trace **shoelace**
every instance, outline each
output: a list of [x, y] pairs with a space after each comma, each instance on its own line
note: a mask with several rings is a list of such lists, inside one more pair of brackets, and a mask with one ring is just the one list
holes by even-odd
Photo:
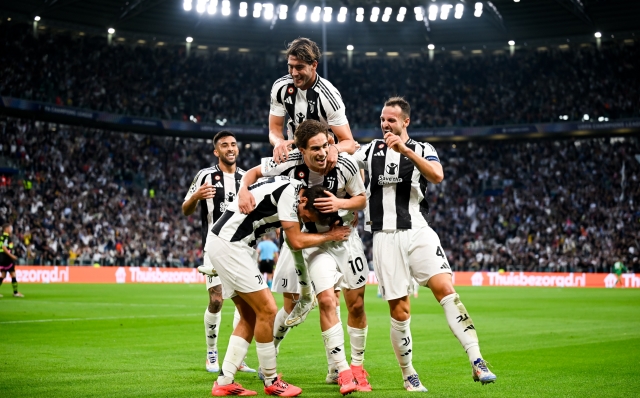
[[215, 363], [217, 360], [217, 353], [215, 354], [211, 353], [213, 354], [209, 354], [209, 359], [210, 363]]
[[287, 389], [289, 385], [284, 381], [280, 378], [280, 374], [275, 381], [274, 380], [273, 385], [275, 385], [278, 387], [285, 389]]
[[414, 387], [418, 387], [420, 386], [420, 382], [418, 377], [417, 374], [416, 374], [409, 376], [407, 379], [411, 384]]
[[362, 372], [358, 371], [354, 372], [354, 376], [358, 384], [365, 384], [364, 382], [368, 383], [367, 379], [365, 379], [369, 376], [367, 371], [363, 369]]
[[473, 364], [475, 365], [483, 371], [488, 372], [489, 372], [488, 368], [488, 364], [486, 361], [482, 360]]

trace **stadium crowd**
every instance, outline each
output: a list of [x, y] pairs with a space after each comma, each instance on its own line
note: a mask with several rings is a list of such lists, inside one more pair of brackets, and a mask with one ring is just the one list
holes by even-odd
[[[431, 63], [426, 56], [389, 58], [377, 57], [353, 59], [353, 68], [348, 68], [345, 57], [329, 57], [330, 79], [343, 95], [352, 129], [375, 127], [382, 102], [390, 96], [401, 94], [413, 105], [413, 128], [561, 122], [560, 115], [571, 121], [582, 120], [586, 113], [593, 120], [602, 117], [614, 119], [640, 116], [640, 79], [636, 69], [640, 62], [637, 46], [611, 42], [596, 50], [594, 46], [572, 48], [567, 50], [524, 48], [517, 51], [514, 56], [490, 54], [458, 58], [439, 53]], [[0, 29], [0, 95], [46, 102], [119, 114], [167, 119], [190, 120], [191, 116], [202, 122], [239, 125], [264, 125], [268, 119], [269, 92], [274, 79], [287, 73], [285, 60], [253, 53], [210, 52], [208, 56], [185, 56], [184, 47], [114, 44], [107, 47], [105, 37], [78, 36], [41, 32], [36, 39], [28, 25], [2, 25]]]
[[[628, 137], [506, 142], [475, 142], [435, 145], [444, 166], [445, 180], [439, 185], [429, 187], [430, 223], [441, 239], [454, 270], [505, 270], [607, 272], [618, 258], [632, 270], [640, 273], [640, 138]], [[212, 144], [204, 140], [168, 138], [110, 132], [86, 128], [61, 126], [10, 118], [0, 121], [0, 167], [5, 176], [0, 186], [0, 221], [13, 223], [21, 261], [30, 264], [75, 264], [195, 266], [200, 264], [202, 253], [197, 212], [192, 217], [184, 217], [179, 207], [196, 171], [213, 163]], [[246, 169], [258, 164], [260, 158], [272, 154], [270, 145], [240, 144], [239, 166]], [[371, 262], [371, 235], [361, 232], [368, 258]]]

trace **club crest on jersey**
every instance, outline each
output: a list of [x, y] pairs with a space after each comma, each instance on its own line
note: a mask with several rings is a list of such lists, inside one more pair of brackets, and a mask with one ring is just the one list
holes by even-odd
[[314, 113], [315, 107], [315, 101], [311, 100], [308, 100], [308, 104], [310, 112], [310, 113]]
[[336, 178], [334, 177], [326, 177], [327, 187], [329, 190], [333, 190], [335, 186], [336, 182]]
[[386, 168], [387, 173], [391, 175], [396, 174], [396, 173], [398, 166], [398, 165], [394, 163], [391, 163], [387, 165]]
[[290, 87], [287, 89], [287, 93], [290, 95], [292, 95], [294, 92], [295, 91], [293, 87]]

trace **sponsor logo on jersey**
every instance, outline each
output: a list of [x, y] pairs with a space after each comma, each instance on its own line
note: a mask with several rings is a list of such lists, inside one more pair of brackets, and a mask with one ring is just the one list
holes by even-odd
[[217, 182], [214, 186], [214, 187], [219, 188], [223, 188], [223, 186], [221, 182]]
[[391, 163], [387, 165], [386, 168], [388, 174], [396, 174], [396, 173], [398, 166], [398, 165], [394, 163]]
[[305, 115], [301, 112], [300, 112], [296, 114], [296, 116], [298, 120], [298, 124], [302, 123], [304, 121], [305, 117]]
[[293, 104], [292, 99], [291, 101], [291, 97], [287, 97], [284, 102], [288, 104]]
[[380, 175], [378, 179], [378, 183], [379, 185], [392, 184], [400, 183], [404, 180], [401, 178], [393, 177], [389, 177]]
[[375, 153], [374, 154], [373, 156], [385, 156], [384, 151], [381, 150]]

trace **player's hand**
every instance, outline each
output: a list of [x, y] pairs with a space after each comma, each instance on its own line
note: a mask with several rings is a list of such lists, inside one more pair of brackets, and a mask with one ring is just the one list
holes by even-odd
[[325, 175], [334, 168], [337, 162], [339, 153], [339, 150], [335, 145], [331, 144], [327, 149], [326, 164], [323, 175], [324, 174]]
[[248, 189], [244, 188], [238, 192], [238, 205], [239, 209], [242, 214], [249, 214], [254, 210], [256, 206], [255, 199], [252, 193]]
[[404, 155], [408, 149], [400, 137], [392, 133], [387, 133], [384, 135], [384, 139], [388, 147], [389, 147], [395, 151], [400, 153]]
[[196, 196], [197, 200], [203, 200], [210, 199], [214, 197], [216, 193], [216, 188], [208, 182], [206, 182], [202, 185], [201, 185], [195, 193], [194, 196]]
[[273, 160], [278, 164], [285, 162], [288, 158], [288, 154], [292, 149], [293, 140], [282, 140], [275, 145], [273, 153]]
[[354, 218], [350, 224], [353, 228], [357, 228], [359, 221], [359, 211], [354, 211]]
[[351, 231], [350, 227], [346, 226], [338, 226], [339, 221], [335, 221], [337, 222], [332, 226], [330, 230], [324, 233], [324, 234], [330, 238], [330, 240], [339, 242], [348, 240], [350, 235]]
[[324, 191], [329, 197], [319, 198], [315, 199], [314, 205], [320, 212], [325, 213], [329, 213], [338, 211], [341, 207], [343, 200], [338, 198], [329, 191]]

